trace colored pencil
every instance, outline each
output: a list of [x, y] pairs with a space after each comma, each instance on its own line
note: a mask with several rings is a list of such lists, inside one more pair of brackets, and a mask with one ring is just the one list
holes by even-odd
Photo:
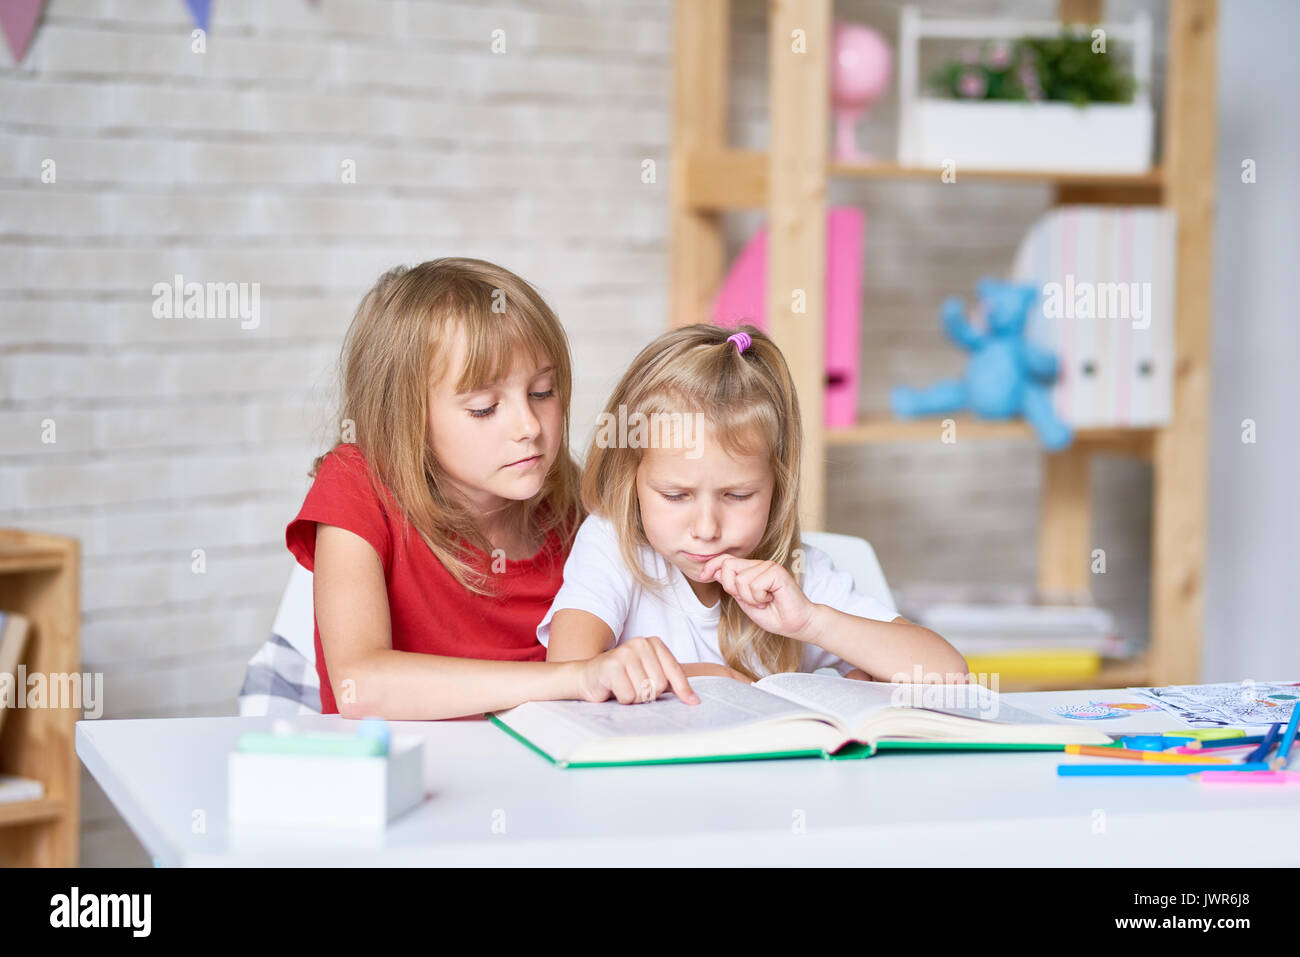
[[1193, 746], [1187, 746], [1171, 749], [1168, 753], [1187, 755], [1217, 756], [1225, 752], [1249, 749], [1253, 748], [1262, 740], [1262, 736], [1255, 739], [1246, 741], [1246, 743], [1222, 746], [1218, 745], [1212, 748], [1204, 748]]
[[1253, 735], [1207, 741], [1197, 741], [1185, 747], [1205, 750], [1223, 748], [1234, 748], [1257, 744], [1263, 741], [1265, 735]]
[[1194, 764], [1162, 764], [1155, 762], [1144, 762], [1137, 764], [1068, 764], [1058, 765], [1057, 772], [1059, 776], [1142, 776], [1187, 775], [1210, 771], [1228, 773], [1269, 770], [1269, 765], [1262, 762], [1224, 766], [1220, 765]]
[[1273, 723], [1265, 736], [1263, 741], [1247, 756], [1246, 761], [1251, 762], [1262, 761], [1266, 758], [1279, 736], [1282, 725], [1279, 723]]
[[1278, 753], [1279, 762], [1277, 767], [1285, 767], [1288, 763], [1288, 756], [1297, 733], [1297, 727], [1300, 720], [1300, 702], [1296, 702], [1293, 706], [1292, 713], [1282, 740], [1279, 746]]
[[1155, 762], [1178, 763], [1227, 764], [1235, 763], [1226, 758], [1193, 756], [1189, 755], [1174, 755], [1163, 752], [1123, 749], [1115, 749], [1085, 745], [1070, 744], [1065, 746], [1065, 752], [1070, 754]]
[[1300, 772], [1270, 771], [1256, 771], [1244, 774], [1238, 774], [1228, 771], [1205, 771], [1198, 776], [1206, 784], [1223, 784], [1300, 785]]

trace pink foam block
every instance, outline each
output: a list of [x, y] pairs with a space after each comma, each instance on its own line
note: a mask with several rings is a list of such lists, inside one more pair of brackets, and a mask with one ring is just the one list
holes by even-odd
[[[849, 427], [856, 423], [857, 411], [862, 294], [862, 264], [864, 217], [861, 210], [853, 207], [836, 207], [828, 211], [825, 344], [827, 383], [825, 398], [825, 425], [832, 428]], [[714, 323], [728, 329], [747, 323], [767, 331], [766, 298], [767, 229], [764, 225], [749, 241], [731, 267], [715, 300], [712, 313]]]

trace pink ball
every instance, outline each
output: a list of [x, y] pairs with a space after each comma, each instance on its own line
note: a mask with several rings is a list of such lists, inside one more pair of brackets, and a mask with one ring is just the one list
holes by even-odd
[[837, 21], [834, 26], [831, 85], [833, 102], [836, 106], [851, 108], [867, 108], [879, 98], [888, 87], [893, 71], [892, 53], [886, 41], [877, 31], [859, 24]]

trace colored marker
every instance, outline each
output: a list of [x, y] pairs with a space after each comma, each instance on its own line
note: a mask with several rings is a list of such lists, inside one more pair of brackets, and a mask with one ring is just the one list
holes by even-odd
[[1268, 771], [1270, 766], [1262, 762], [1224, 766], [1205, 764], [1161, 764], [1157, 762], [1144, 762], [1140, 764], [1122, 764], [1118, 765], [1096, 764], [1068, 764], [1058, 765], [1057, 772], [1058, 776], [1140, 776], [1187, 775], [1206, 772], [1234, 773], [1240, 771]]
[[1300, 772], [1270, 771], [1256, 771], [1246, 774], [1240, 774], [1224, 771], [1205, 771], [1198, 776], [1206, 784], [1248, 784], [1271, 785], [1300, 785]]

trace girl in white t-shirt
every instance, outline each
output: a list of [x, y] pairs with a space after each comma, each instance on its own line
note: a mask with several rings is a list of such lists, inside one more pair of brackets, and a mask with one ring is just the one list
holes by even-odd
[[[634, 643], [652, 675], [669, 656], [684, 665], [685, 675], [723, 675], [748, 681], [768, 674], [831, 667], [845, 676], [889, 680], [900, 672], [913, 682], [917, 666], [928, 681], [965, 681], [966, 661], [938, 634], [894, 615], [877, 600], [853, 590], [851, 576], [834, 568], [827, 554], [801, 542], [797, 511], [802, 430], [797, 398], [783, 355], [765, 334], [748, 325], [739, 333], [704, 324], [679, 328], [658, 338], [638, 355], [610, 398], [585, 461], [581, 498], [590, 515], [580, 528], [564, 570], [564, 582], [537, 631], [551, 661], [587, 660], [619, 644]], [[623, 704], [654, 699], [667, 684], [628, 670], [610, 690]]]

